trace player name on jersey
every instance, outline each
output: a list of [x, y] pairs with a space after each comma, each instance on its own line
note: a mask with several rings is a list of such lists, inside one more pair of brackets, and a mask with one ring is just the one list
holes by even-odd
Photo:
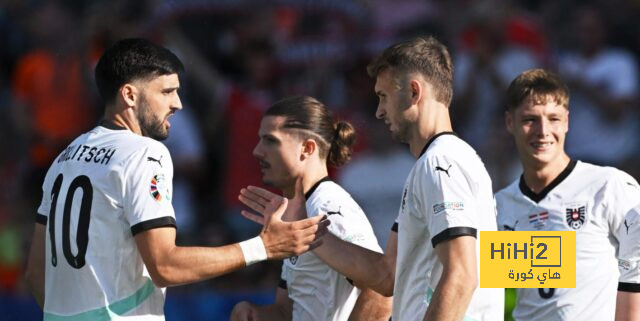
[[59, 163], [71, 160], [79, 161], [83, 161], [87, 163], [92, 163], [100, 164], [107, 165], [116, 151], [116, 149], [114, 148], [97, 147], [80, 144], [78, 145], [71, 145], [66, 148], [58, 158], [57, 163]]

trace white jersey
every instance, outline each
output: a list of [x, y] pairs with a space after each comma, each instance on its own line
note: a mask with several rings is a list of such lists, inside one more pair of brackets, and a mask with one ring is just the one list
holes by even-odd
[[619, 243], [618, 266], [620, 274], [618, 287], [618, 291], [629, 292], [640, 292], [640, 203], [626, 215], [623, 223], [620, 227], [618, 232], [620, 245]]
[[105, 320], [120, 319], [143, 320], [164, 320], [164, 289], [156, 288], [147, 272], [136, 246], [134, 235], [142, 231], [163, 226], [175, 226], [175, 217], [171, 202], [171, 189], [173, 166], [170, 155], [164, 145], [152, 139], [137, 135], [126, 129], [109, 129], [99, 126], [77, 138], [55, 159], [46, 176], [43, 186], [43, 199], [38, 211], [37, 222], [47, 225], [46, 242], [44, 320]]
[[[281, 287], [287, 289], [289, 298], [293, 300], [292, 321], [346, 321], [349, 317], [358, 297], [360, 290], [353, 286], [347, 278], [334, 270], [312, 252], [308, 252], [299, 256], [283, 260]], [[372, 229], [364, 213], [358, 205], [343, 188], [326, 178], [319, 182], [306, 193], [306, 209], [310, 218], [321, 213], [326, 213], [330, 223], [328, 230], [340, 239], [377, 252], [382, 252]]]
[[517, 303], [512, 315], [517, 320], [542, 320], [546, 321], [563, 320], [592, 320], [596, 321], [614, 320], [615, 311], [616, 287], [618, 279], [616, 252], [618, 246], [617, 231], [624, 220], [624, 216], [634, 204], [640, 200], [640, 192], [636, 181], [629, 175], [614, 168], [598, 166], [582, 162], [571, 161], [565, 170], [547, 187], [538, 194], [533, 193], [521, 178], [496, 194], [498, 213], [498, 222], [500, 230], [533, 231], [576, 231], [576, 288], [537, 289], [533, 288], [517, 289]]
[[[468, 235], [479, 238], [479, 231], [497, 231], [491, 180], [482, 162], [472, 147], [451, 133], [442, 133], [433, 137], [427, 144], [407, 178], [397, 221], [398, 240], [394, 295], [393, 300], [393, 320], [411, 321], [416, 320], [423, 320], [443, 271], [443, 265], [438, 259], [434, 249], [437, 244], [455, 237]], [[503, 320], [504, 310], [504, 290], [477, 287], [465, 315], [464, 321], [488, 321]], [[479, 240], [476, 244], [477, 259], [479, 256]]]

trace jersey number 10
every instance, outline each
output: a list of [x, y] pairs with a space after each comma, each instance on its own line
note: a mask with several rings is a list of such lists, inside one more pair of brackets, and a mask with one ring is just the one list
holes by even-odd
[[[62, 246], [64, 255], [69, 265], [77, 269], [82, 268], [85, 264], [85, 258], [88, 242], [88, 233], [93, 195], [93, 189], [89, 178], [84, 175], [76, 177], [71, 183], [67, 191], [64, 206], [62, 221]], [[59, 193], [63, 182], [63, 175], [59, 174], [54, 183], [52, 191], [52, 203], [49, 216], [49, 224], [48, 228], [50, 237], [51, 249], [51, 262], [53, 266], [57, 266], [57, 255], [55, 238], [56, 236], [55, 226], [56, 220], [56, 210]], [[82, 189], [82, 196], [76, 236], [77, 254], [74, 256], [71, 250], [70, 229], [71, 213], [71, 209], [75, 193], [78, 188]]]

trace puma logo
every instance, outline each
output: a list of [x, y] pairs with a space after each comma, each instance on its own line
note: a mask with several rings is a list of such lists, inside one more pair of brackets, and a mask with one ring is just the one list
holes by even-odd
[[162, 166], [161, 161], [162, 157], [161, 155], [160, 159], [156, 159], [152, 157], [147, 157], [147, 161], [157, 162], [162, 168]]
[[633, 222], [632, 224], [628, 224], [626, 218], [624, 221], [624, 224], [626, 228], [627, 234], [629, 233], [628, 230], [631, 225], [633, 225]]
[[448, 172], [449, 168], [450, 169], [452, 165], [448, 165], [450, 166], [446, 169], [443, 168], [439, 166], [436, 166], [435, 170], [438, 171], [442, 171], [446, 173], [449, 178], [450, 176]]
[[343, 215], [340, 210], [341, 210], [341, 207], [339, 207], [338, 211], [327, 211], [327, 216], [333, 215], [336, 214], [342, 216], [343, 216]]
[[516, 220], [513, 226], [512, 227], [505, 224], [503, 226], [504, 230], [507, 231], [515, 231], [515, 226], [518, 224], [519, 220]]

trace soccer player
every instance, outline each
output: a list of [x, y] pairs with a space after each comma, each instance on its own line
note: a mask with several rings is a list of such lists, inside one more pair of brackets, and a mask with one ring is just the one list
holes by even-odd
[[564, 150], [565, 137], [569, 129], [569, 92], [565, 84], [553, 73], [540, 69], [524, 71], [512, 81], [507, 91], [507, 110], [505, 114], [506, 128], [512, 134], [523, 168], [523, 174], [510, 185], [496, 194], [498, 213], [498, 224], [501, 230], [532, 231], [576, 231], [577, 253], [576, 288], [541, 289], [531, 288], [517, 289], [517, 303], [512, 315], [517, 320], [599, 320], [613, 320], [615, 315], [616, 287], [618, 280], [616, 253], [618, 245], [617, 231], [624, 221], [624, 216], [640, 199], [640, 190], [636, 181], [626, 173], [611, 167], [602, 167], [571, 159]]
[[[472, 148], [453, 133], [449, 115], [449, 107], [452, 96], [452, 64], [447, 48], [433, 37], [420, 37], [390, 46], [368, 66], [369, 75], [376, 78], [375, 91], [379, 99], [376, 116], [387, 124], [394, 139], [408, 144], [411, 152], [417, 160], [406, 181], [397, 221], [394, 225], [384, 255], [341, 240], [328, 233], [321, 247], [332, 254], [325, 262], [355, 282], [386, 295], [393, 295], [393, 320], [503, 320], [503, 289], [479, 289], [478, 284], [479, 254], [478, 230], [497, 230], [494, 203], [490, 178], [482, 162]], [[252, 200], [266, 202], [272, 199], [267, 191], [254, 189], [261, 197], [253, 197], [245, 191], [244, 195]], [[288, 210], [297, 214], [305, 209], [296, 210], [292, 201]], [[250, 219], [259, 220], [254, 216], [242, 213]], [[259, 206], [244, 203], [259, 211]]]
[[240, 243], [218, 247], [181, 247], [175, 245], [176, 231], [174, 210], [171, 205], [173, 168], [170, 154], [160, 141], [168, 137], [170, 116], [182, 108], [178, 92], [180, 86], [178, 73], [184, 68], [178, 58], [166, 49], [141, 39], [126, 39], [118, 42], [104, 52], [95, 69], [95, 76], [99, 91], [106, 104], [104, 119], [100, 125], [76, 138], [53, 162], [44, 180], [42, 202], [38, 210], [26, 274], [30, 288], [43, 311], [45, 320], [110, 320], [116, 318], [136, 320], [164, 320], [163, 307], [166, 287], [198, 281], [217, 276], [265, 259], [278, 259], [301, 254], [314, 244], [318, 231], [326, 230], [326, 223], [318, 216], [299, 222], [284, 222], [280, 219], [288, 202], [285, 198], [276, 199], [265, 208], [267, 223], [258, 237]]
[[[339, 167], [350, 160], [352, 146], [355, 141], [355, 131], [348, 122], [341, 121], [335, 122], [325, 105], [312, 97], [296, 96], [278, 101], [266, 111], [260, 125], [259, 134], [260, 139], [253, 152], [262, 170], [264, 183], [282, 190], [286, 197], [299, 200], [304, 199], [306, 212], [311, 214], [326, 213], [330, 221], [329, 232], [338, 238], [376, 252], [382, 252], [368, 220], [359, 206], [344, 189], [329, 179], [327, 166]], [[276, 293], [276, 302], [268, 306], [259, 306], [245, 302], [238, 303], [232, 313], [232, 321], [267, 320], [292, 320], [345, 321], [349, 320], [388, 321], [391, 310], [391, 300], [367, 289], [359, 290], [346, 278], [325, 263], [334, 254], [330, 249], [320, 246], [311, 252], [284, 260], [282, 268], [282, 279]]]

